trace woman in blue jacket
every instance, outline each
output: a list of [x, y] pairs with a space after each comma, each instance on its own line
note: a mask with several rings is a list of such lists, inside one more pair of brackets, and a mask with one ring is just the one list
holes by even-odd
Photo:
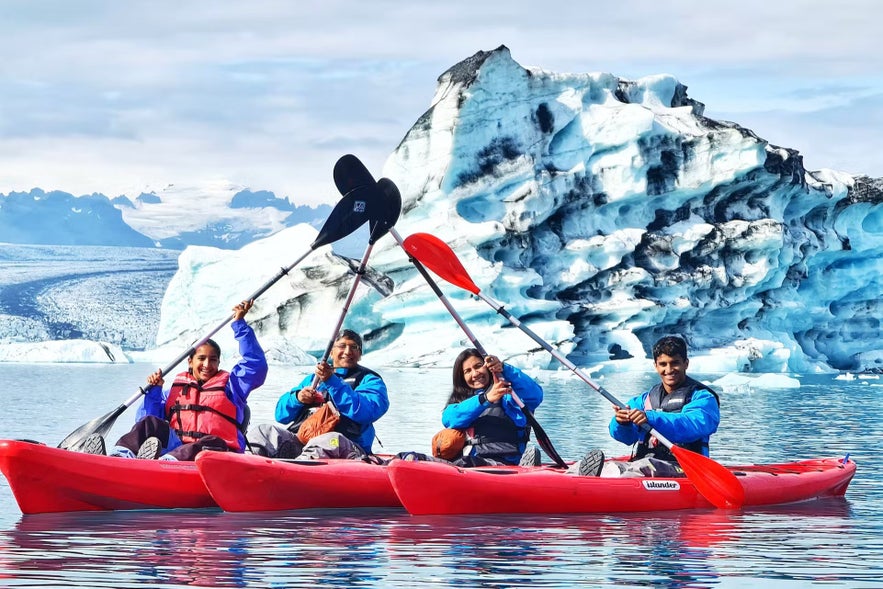
[[506, 464], [518, 464], [525, 450], [530, 431], [526, 416], [513, 398], [513, 392], [533, 413], [543, 400], [543, 390], [534, 380], [517, 368], [502, 362], [492, 354], [483, 358], [477, 349], [469, 348], [460, 353], [455, 361], [453, 369], [453, 389], [442, 415], [443, 425], [447, 428], [465, 430], [467, 440], [462, 463], [478, 465], [501, 463]]

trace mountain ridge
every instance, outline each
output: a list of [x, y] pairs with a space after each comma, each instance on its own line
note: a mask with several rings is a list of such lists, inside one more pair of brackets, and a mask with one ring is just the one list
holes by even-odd
[[[268, 191], [252, 191], [248, 189], [231, 189], [221, 197], [205, 198], [205, 203], [190, 204], [197, 210], [189, 214], [180, 214], [168, 209], [177, 206], [162, 194], [142, 193], [134, 201], [123, 195], [111, 198], [101, 193], [77, 196], [61, 190], [45, 191], [40, 188], [0, 195], [0, 243], [47, 245], [75, 245], [133, 247], [152, 247], [181, 250], [190, 245], [214, 246], [224, 249], [235, 249], [288, 227], [303, 223], [319, 228], [332, 209], [329, 205], [299, 206]], [[200, 198], [198, 187], [190, 201]], [[136, 229], [127, 217], [141, 228]]]

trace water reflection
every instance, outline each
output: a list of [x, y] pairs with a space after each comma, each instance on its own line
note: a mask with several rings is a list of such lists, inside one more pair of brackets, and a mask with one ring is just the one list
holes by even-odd
[[383, 548], [378, 542], [383, 524], [376, 511], [352, 516], [325, 513], [257, 514], [229, 514], [218, 511], [196, 510], [189, 511], [77, 513], [24, 516], [11, 532], [5, 533], [4, 549], [0, 549], [0, 573], [4, 578], [65, 584], [75, 577], [87, 585], [110, 574], [116, 579], [139, 584], [209, 587], [242, 587], [290, 578], [311, 579], [312, 583], [352, 587], [370, 584], [380, 577], [369, 569], [381, 567]]
[[[447, 586], [507, 587], [512, 586], [567, 587], [577, 581], [590, 586], [647, 586], [692, 589], [716, 587], [725, 579], [747, 575], [757, 578], [774, 569], [780, 578], [823, 580], [837, 568], [826, 555], [826, 546], [842, 541], [855, 531], [850, 504], [844, 498], [835, 498], [801, 504], [747, 511], [706, 510], [645, 514], [557, 516], [409, 516], [398, 510], [359, 510], [230, 514], [211, 510], [112, 513], [24, 515], [13, 529], [0, 533], [0, 577], [12, 584], [102, 586], [109, 575], [121, 586], [147, 585], [213, 587], [283, 586], [381, 587], [413, 587], [415, 580]], [[815, 540], [812, 546], [781, 541], [795, 525]]]

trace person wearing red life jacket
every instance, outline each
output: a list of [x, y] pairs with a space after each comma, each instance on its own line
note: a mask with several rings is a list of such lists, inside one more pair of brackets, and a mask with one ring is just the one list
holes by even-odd
[[[229, 372], [220, 369], [220, 346], [210, 338], [193, 350], [188, 359], [188, 370], [177, 375], [169, 389], [163, 390], [164, 381], [161, 369], [149, 376], [143, 400], [136, 414], [136, 422], [132, 429], [121, 437], [110, 451], [109, 455], [130, 458], [158, 458], [166, 460], [194, 460], [196, 455], [203, 450], [243, 452], [246, 447], [245, 433], [249, 414], [247, 399], [250, 393], [264, 383], [268, 370], [266, 358], [253, 330], [243, 318], [253, 305], [253, 301], [244, 301], [234, 307], [231, 326], [242, 358]], [[99, 448], [99, 453], [104, 453], [104, 443], [86, 445]]]

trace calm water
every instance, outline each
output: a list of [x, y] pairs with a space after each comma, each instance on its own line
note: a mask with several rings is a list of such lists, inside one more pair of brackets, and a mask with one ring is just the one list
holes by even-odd
[[[883, 427], [870, 411], [883, 391], [883, 380], [842, 381], [826, 376], [802, 377], [800, 389], [761, 389], [749, 387], [722, 391], [724, 422], [713, 443], [714, 456], [723, 463], [765, 462], [850, 454], [860, 468], [845, 498], [784, 507], [728, 512], [713, 510], [655, 514], [592, 516], [412, 517], [399, 510], [230, 514], [211, 510], [21, 515], [4, 478], [0, 477], [0, 587], [525, 587], [643, 587], [664, 588], [743, 587], [788, 588], [810, 587], [883, 588], [883, 475], [876, 464]], [[0, 382], [4, 383], [0, 438], [32, 438], [55, 444], [78, 426], [113, 409], [132, 394], [154, 367], [142, 365], [106, 366], [0, 365]], [[626, 451], [605, 433], [611, 411], [606, 401], [568, 372], [541, 374], [547, 398], [536, 415], [562, 455], [573, 459], [595, 445], [611, 455]], [[427, 450], [447, 392], [448, 370], [384, 371], [394, 405], [377, 427], [384, 451]], [[270, 418], [277, 395], [302, 376], [304, 370], [273, 367], [270, 380], [253, 398], [254, 421]], [[623, 401], [653, 380], [652, 375], [624, 374], [598, 380]], [[131, 426], [134, 409], [119, 418], [116, 435]], [[715, 376], [696, 375], [711, 383]]]

